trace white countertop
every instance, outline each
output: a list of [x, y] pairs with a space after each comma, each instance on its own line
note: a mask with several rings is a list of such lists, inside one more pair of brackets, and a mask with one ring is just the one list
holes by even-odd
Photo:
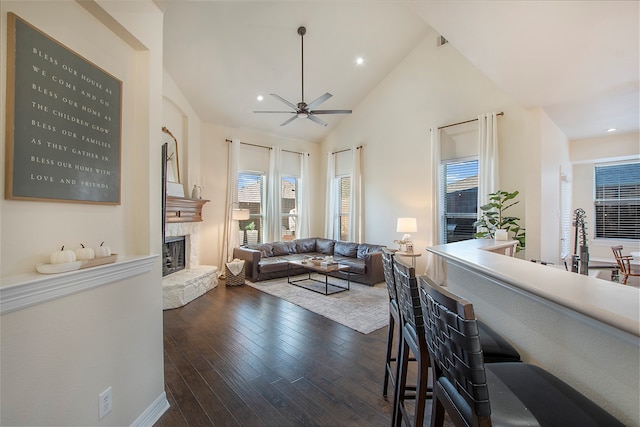
[[444, 257], [448, 261], [478, 272], [570, 309], [636, 336], [640, 337], [640, 289], [570, 272], [566, 270], [489, 252], [497, 244], [505, 243], [486, 239], [474, 239], [465, 241], [430, 247], [425, 250]]

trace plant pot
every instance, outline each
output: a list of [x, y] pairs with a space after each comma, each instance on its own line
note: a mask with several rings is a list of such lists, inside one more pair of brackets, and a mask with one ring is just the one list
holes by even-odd
[[509, 237], [508, 238], [508, 234], [507, 230], [501, 229], [497, 229], [496, 231], [495, 229], [495, 234], [494, 236], [496, 241], [507, 241]]
[[247, 230], [246, 232], [247, 240], [247, 244], [257, 244], [258, 242], [258, 230]]
[[239, 233], [238, 238], [238, 247], [242, 246], [244, 243], [244, 230], [239, 230], [238, 233]]

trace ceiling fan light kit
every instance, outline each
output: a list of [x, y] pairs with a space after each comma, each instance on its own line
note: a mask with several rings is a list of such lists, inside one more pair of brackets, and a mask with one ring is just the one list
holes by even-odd
[[327, 126], [327, 123], [315, 116], [318, 114], [351, 114], [353, 110], [312, 110], [333, 96], [329, 93], [325, 93], [308, 104], [304, 102], [304, 36], [306, 33], [306, 28], [302, 26], [296, 31], [301, 38], [301, 102], [295, 104], [274, 93], [269, 94], [280, 101], [290, 107], [294, 111], [254, 111], [254, 113], [276, 113], [295, 114], [284, 122], [279, 126], [284, 126], [298, 118], [306, 118], [322, 126]]

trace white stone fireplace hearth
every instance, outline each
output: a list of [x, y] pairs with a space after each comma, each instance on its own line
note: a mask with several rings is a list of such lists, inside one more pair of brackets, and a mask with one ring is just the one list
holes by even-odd
[[176, 223], [166, 223], [165, 228], [165, 237], [174, 237], [185, 236], [185, 269], [173, 273], [163, 277], [163, 310], [170, 309], [183, 306], [212, 289], [218, 285], [218, 268], [215, 266], [199, 265], [199, 250], [200, 222], [178, 222]]

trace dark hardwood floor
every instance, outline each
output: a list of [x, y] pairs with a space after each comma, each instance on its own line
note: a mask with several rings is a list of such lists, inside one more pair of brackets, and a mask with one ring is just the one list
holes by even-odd
[[383, 328], [368, 335], [362, 334], [300, 307], [247, 286], [226, 288], [222, 279], [218, 287], [181, 308], [164, 311], [164, 345], [166, 394], [171, 407], [154, 426], [390, 426], [392, 391], [387, 399], [382, 396], [383, 371], [387, 329]]

